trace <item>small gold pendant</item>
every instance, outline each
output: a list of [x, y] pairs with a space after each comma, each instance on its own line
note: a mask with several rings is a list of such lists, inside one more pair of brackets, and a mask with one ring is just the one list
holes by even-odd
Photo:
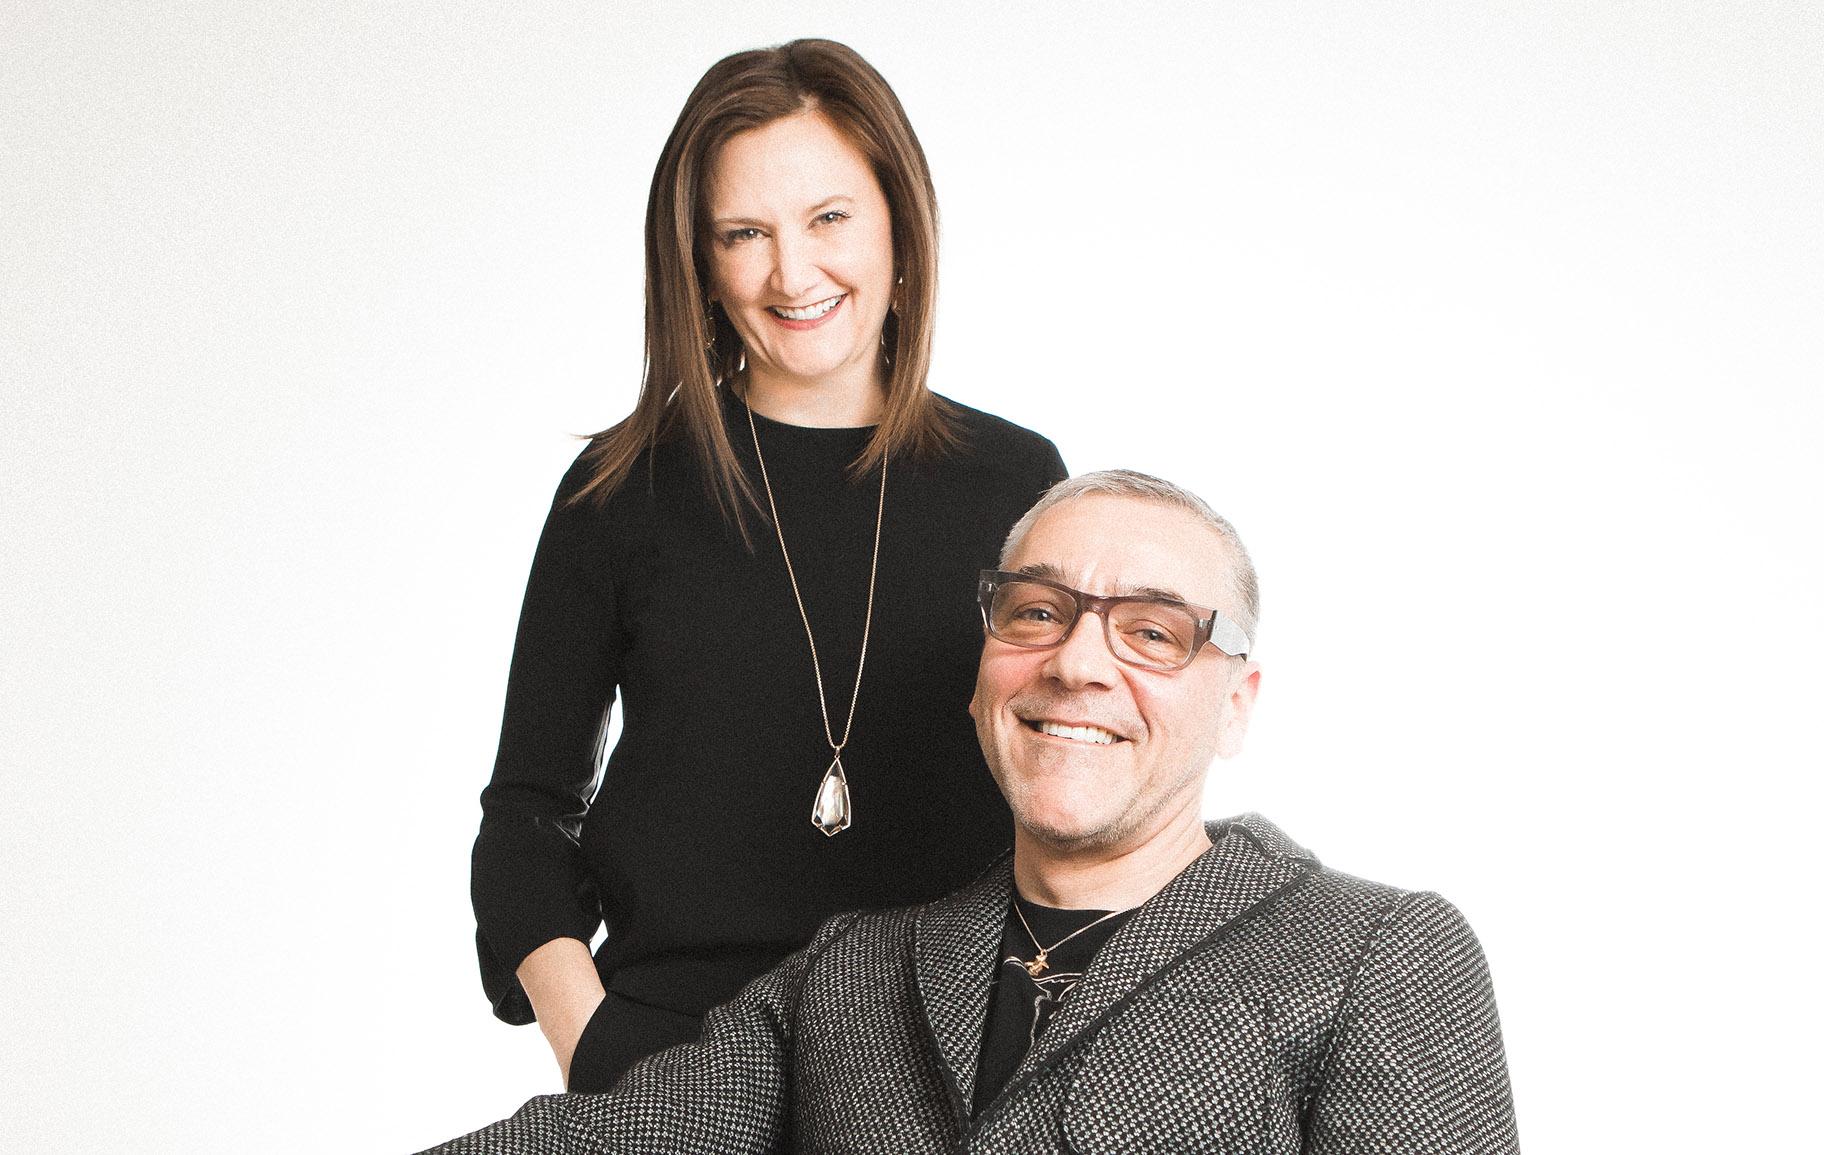
[[849, 791], [845, 773], [838, 755], [828, 767], [819, 787], [811, 815], [811, 823], [827, 836], [831, 837], [849, 827], [853, 821]]
[[1038, 954], [1031, 962], [1024, 964], [1030, 976], [1036, 978], [1048, 967], [1047, 952], [1041, 948]]

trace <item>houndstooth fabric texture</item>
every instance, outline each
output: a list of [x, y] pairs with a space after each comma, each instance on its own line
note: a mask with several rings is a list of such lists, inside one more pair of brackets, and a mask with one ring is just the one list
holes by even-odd
[[1000, 1096], [973, 1120], [968, 1115], [994, 957], [1012, 883], [1005, 860], [970, 887], [930, 906], [834, 918], [809, 946], [705, 1018], [704, 1038], [636, 1065], [611, 1094], [536, 1098], [510, 1119], [433, 1150], [450, 1153], [866, 1153], [965, 1152], [993, 1155], [1214, 1152], [1268, 1155], [1506, 1155], [1519, 1149], [1489, 973], [1475, 937], [1457, 911], [1435, 894], [1400, 891], [1329, 870], [1258, 815], [1210, 824], [1214, 846], [1144, 906], [1108, 943]]

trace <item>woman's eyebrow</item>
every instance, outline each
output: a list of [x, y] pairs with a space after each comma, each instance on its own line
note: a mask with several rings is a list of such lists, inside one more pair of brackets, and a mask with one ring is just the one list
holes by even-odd
[[[766, 227], [767, 222], [759, 218], [731, 215], [713, 217], [711, 221], [712, 226], [719, 228], [734, 226]], [[814, 216], [835, 206], [854, 203], [854, 197], [845, 193], [838, 193], [825, 198], [806, 210], [806, 215]]]

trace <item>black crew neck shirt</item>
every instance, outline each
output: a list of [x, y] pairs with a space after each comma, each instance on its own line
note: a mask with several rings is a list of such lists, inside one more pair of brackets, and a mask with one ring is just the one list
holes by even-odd
[[[991, 991], [972, 1109], [977, 1115], [996, 1098], [1090, 966], [1095, 954], [1133, 916], [1133, 909], [1110, 916], [1107, 910], [1060, 909], [1041, 906], [1015, 896], [1008, 910]], [[1044, 968], [1034, 977], [1028, 968], [1038, 954], [1038, 944], [1050, 946]]]
[[[590, 476], [581, 458], [561, 482], [536, 549], [515, 643], [497, 756], [473, 856], [472, 889], [484, 986], [500, 1018], [529, 1023], [532, 1011], [513, 973], [528, 953], [558, 936], [589, 940], [607, 922], [595, 962], [607, 988], [624, 999], [684, 1015], [702, 1014], [807, 941], [822, 921], [838, 911], [928, 902], [972, 880], [1011, 840], [1011, 818], [984, 764], [967, 710], [982, 638], [975, 577], [994, 563], [1009, 527], [1066, 470], [1047, 439], [989, 414], [951, 403], [963, 441], [953, 453], [889, 462], [872, 628], [850, 742], [841, 754], [853, 800], [854, 826], [828, 838], [809, 821], [818, 785], [831, 761], [809, 648], [774, 530], [763, 513], [750, 519], [751, 546], [716, 508], [690, 446], [675, 439], [644, 455], [607, 502], [569, 500]], [[841, 733], [861, 651], [881, 475], [849, 475], [873, 428], [803, 428], [754, 417], [789, 554], [815, 637], [832, 727]], [[745, 407], [723, 394], [723, 426], [737, 460], [760, 490]], [[599, 760], [610, 708], [621, 710], [622, 732], [604, 763]]]

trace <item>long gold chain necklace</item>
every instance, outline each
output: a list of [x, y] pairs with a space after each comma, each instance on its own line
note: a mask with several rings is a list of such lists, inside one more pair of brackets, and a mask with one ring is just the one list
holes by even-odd
[[1041, 944], [1037, 938], [1019, 905], [1019, 901], [1015, 897], [1013, 904], [1016, 915], [1038, 952], [1032, 961], [1018, 960], [1032, 978], [1036, 978], [1049, 967], [1048, 957], [1051, 952], [1084, 932], [1125, 912], [1120, 910], [1110, 912], [1088, 923], [1060, 939], [1048, 947]]
[[853, 817], [849, 788], [840, 755], [851, 734], [870, 635], [886, 490], [887, 461], [882, 457], [880, 486], [862, 643], [851, 700], [841, 739], [837, 739], [831, 726], [815, 640], [783, 534], [751, 407], [743, 399], [764, 490], [792, 589], [810, 649], [825, 737], [834, 755], [820, 783], [811, 812], [811, 823], [827, 836], [833, 836], [852, 825]]

